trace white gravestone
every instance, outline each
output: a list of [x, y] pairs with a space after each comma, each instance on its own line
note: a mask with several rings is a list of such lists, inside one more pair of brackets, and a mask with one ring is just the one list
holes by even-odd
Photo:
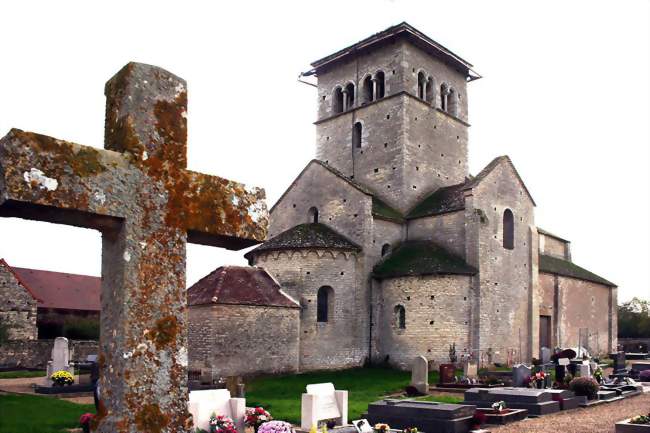
[[244, 433], [245, 398], [231, 398], [230, 392], [226, 389], [210, 389], [212, 390], [193, 391], [189, 392], [188, 409], [193, 419], [194, 427], [209, 431], [209, 422], [210, 418], [213, 413], [217, 416], [223, 415], [230, 417], [233, 421], [238, 432]]
[[56, 372], [62, 370], [68, 372], [74, 376], [74, 366], [70, 364], [69, 359], [70, 356], [68, 344], [68, 339], [64, 337], [57, 337], [54, 341], [54, 345], [51, 354], [51, 359], [47, 365], [47, 371], [46, 380], [50, 386], [52, 384], [50, 377]]
[[428, 391], [429, 386], [428, 383], [428, 363], [427, 359], [423, 356], [417, 356], [414, 360], [412, 368], [411, 386], [415, 387], [419, 393], [426, 394]]
[[591, 377], [590, 365], [587, 363], [582, 363], [584, 364], [579, 364], [579, 373], [580, 377]]
[[464, 365], [464, 375], [466, 378], [471, 379], [476, 378], [478, 375], [478, 365], [477, 361], [467, 360]]
[[320, 421], [332, 419], [336, 421], [336, 425], [343, 425], [347, 424], [348, 401], [348, 391], [337, 391], [332, 383], [324, 383], [322, 384], [311, 384], [306, 387], [307, 393], [302, 394], [301, 405], [301, 429], [309, 431], [313, 426], [317, 426]]
[[547, 364], [550, 362], [551, 358], [551, 351], [550, 349], [546, 347], [542, 347], [541, 350], [541, 360], [543, 364]]

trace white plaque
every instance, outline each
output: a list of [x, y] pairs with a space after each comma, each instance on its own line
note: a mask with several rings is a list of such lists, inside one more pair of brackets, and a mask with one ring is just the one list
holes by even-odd
[[570, 364], [570, 360], [567, 358], [559, 358], [558, 360], [558, 364], [561, 365], [566, 366]]
[[374, 429], [373, 428], [370, 424], [367, 419], [359, 419], [361, 420], [356, 420], [352, 421], [352, 423], [357, 431], [359, 433], [373, 433]]

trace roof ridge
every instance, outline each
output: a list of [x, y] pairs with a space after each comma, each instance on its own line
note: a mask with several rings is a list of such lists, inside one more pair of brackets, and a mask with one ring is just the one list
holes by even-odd
[[497, 157], [496, 157], [481, 170], [467, 185], [465, 190], [469, 190], [481, 183], [483, 179], [487, 177], [502, 161], [506, 161], [510, 165], [523, 188], [532, 202], [535, 207], [536, 203], [530, 192], [511, 159], [508, 155], [502, 155]]

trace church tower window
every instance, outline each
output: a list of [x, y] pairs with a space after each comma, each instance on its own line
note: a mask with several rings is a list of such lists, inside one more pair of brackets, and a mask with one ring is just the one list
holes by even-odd
[[334, 296], [333, 289], [329, 286], [322, 286], [317, 293], [317, 322], [329, 322], [329, 311], [334, 309], [330, 308], [333, 304]]
[[346, 111], [354, 107], [355, 97], [355, 87], [353, 83], [348, 83], [343, 91], [343, 111]]
[[375, 78], [376, 82], [376, 99], [380, 99], [384, 97], [385, 95], [385, 75], [383, 71], [378, 71]]
[[418, 95], [417, 93], [418, 98], [425, 100], [426, 96], [426, 78], [424, 73], [419, 71], [418, 76]]
[[363, 103], [368, 103], [373, 101], [374, 99], [374, 85], [372, 77], [368, 74], [363, 81], [362, 89], [363, 95]]
[[434, 80], [435, 79], [431, 77], [427, 80], [426, 87], [426, 101], [435, 107], [435, 91], [436, 85]]
[[309, 218], [309, 222], [314, 223], [318, 223], [319, 221], [319, 212], [317, 208], [315, 207], [311, 207], [308, 211]]
[[332, 103], [332, 111], [334, 114], [341, 113], [343, 110], [343, 93], [341, 88], [340, 87], [336, 87], [333, 94]]
[[514, 249], [514, 215], [510, 209], [505, 209], [503, 216], [503, 247], [510, 250]]
[[352, 138], [354, 148], [361, 148], [362, 146], [362, 125], [359, 121], [354, 124]]
[[395, 324], [398, 329], [405, 329], [406, 327], [406, 314], [404, 306], [400, 305], [396, 305], [394, 310], [395, 314]]

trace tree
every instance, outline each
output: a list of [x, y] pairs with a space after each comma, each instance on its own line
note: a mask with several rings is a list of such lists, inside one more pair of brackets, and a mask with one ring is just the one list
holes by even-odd
[[618, 306], [618, 336], [622, 338], [646, 338], [650, 337], [650, 302], [635, 297], [630, 301]]

